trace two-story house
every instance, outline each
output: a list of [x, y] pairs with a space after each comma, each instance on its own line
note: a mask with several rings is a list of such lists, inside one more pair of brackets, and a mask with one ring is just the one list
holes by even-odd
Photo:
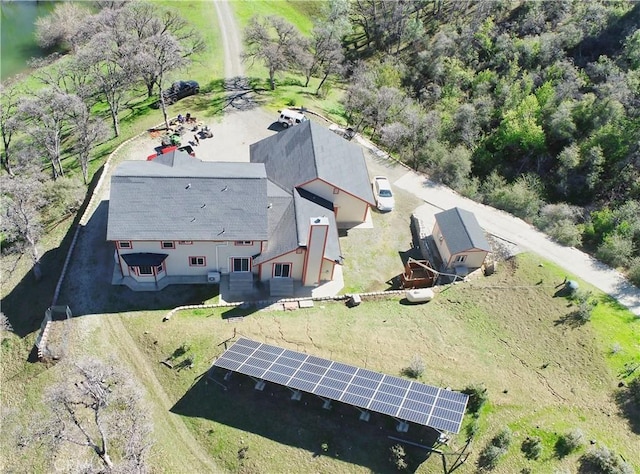
[[152, 161], [129, 161], [121, 163], [112, 174], [107, 239], [114, 242], [116, 266], [112, 282], [140, 290], [157, 290], [172, 284], [217, 282], [221, 275], [228, 275], [230, 292], [249, 294], [257, 281], [267, 285], [272, 295], [292, 295], [295, 284], [313, 286], [333, 279], [335, 266], [341, 262], [338, 228], [356, 225], [366, 220], [373, 197], [362, 149], [317, 124], [306, 122], [251, 146], [251, 163], [203, 162], [178, 150], [159, 156]]

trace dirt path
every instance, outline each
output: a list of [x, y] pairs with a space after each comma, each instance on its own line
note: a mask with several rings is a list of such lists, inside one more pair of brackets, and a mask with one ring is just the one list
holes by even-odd
[[209, 456], [195, 439], [180, 417], [169, 411], [173, 405], [154, 373], [152, 367], [148, 364], [147, 359], [140, 351], [122, 322], [119, 315], [110, 315], [102, 318], [102, 324], [110, 336], [112, 346], [134, 371], [139, 380], [143, 380], [146, 386], [149, 401], [153, 402], [153, 406], [158, 412], [162, 412], [164, 416], [154, 416], [155, 430], [174, 435], [173, 439], [176, 443], [171, 448], [179, 451], [186, 461], [190, 458], [199, 464], [194, 465], [190, 462], [185, 462], [184, 472], [205, 472], [210, 473], [223, 472], [213, 464]]
[[239, 77], [244, 75], [244, 71], [241, 60], [242, 45], [240, 33], [236, 23], [232, 9], [227, 0], [218, 0], [214, 2], [218, 19], [217, 25], [220, 29], [223, 41], [225, 66], [225, 78]]

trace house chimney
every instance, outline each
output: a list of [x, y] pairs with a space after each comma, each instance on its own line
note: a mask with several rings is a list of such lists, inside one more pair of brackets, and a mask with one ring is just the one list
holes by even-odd
[[310, 218], [309, 234], [307, 240], [307, 250], [305, 256], [303, 271], [303, 286], [316, 286], [320, 283], [322, 267], [329, 227], [329, 220], [325, 217]]

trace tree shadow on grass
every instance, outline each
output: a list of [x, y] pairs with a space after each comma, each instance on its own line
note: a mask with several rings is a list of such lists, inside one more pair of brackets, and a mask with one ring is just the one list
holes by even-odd
[[[323, 403], [318, 397], [305, 393], [300, 401], [291, 401], [291, 391], [282, 386], [267, 383], [263, 391], [254, 390], [255, 382], [242, 375], [233, 372], [229, 380], [224, 380], [221, 372], [215, 371], [201, 377], [169, 411], [184, 416], [204, 419], [262, 436], [284, 445], [295, 447], [308, 452], [312, 457], [327, 456], [344, 462], [364, 466], [375, 472], [394, 472], [396, 468], [389, 462], [390, 448], [398, 441], [390, 440], [388, 436], [400, 437], [426, 446], [433, 446], [437, 440], [437, 433], [431, 429], [412, 424], [408, 433], [401, 435], [395, 431], [395, 420], [372, 412], [369, 422], [358, 421], [358, 412], [354, 407], [333, 401], [330, 410], [322, 409]], [[427, 450], [404, 446], [409, 466], [406, 472], [413, 472], [430, 457]], [[228, 439], [229, 446], [233, 447], [236, 441], [238, 450], [248, 445], [234, 439]], [[207, 430], [206, 424], [199, 431]], [[247, 452], [252, 453], [250, 444]], [[210, 432], [214, 432], [215, 428], [211, 427]]]
[[634, 399], [629, 387], [625, 386], [615, 392], [614, 399], [621, 415], [626, 419], [631, 430], [636, 434], [640, 434], [640, 404]]
[[581, 327], [585, 325], [587, 321], [581, 318], [579, 311], [575, 310], [568, 313], [560, 317], [553, 322], [555, 326], [565, 325], [571, 328], [575, 329]]

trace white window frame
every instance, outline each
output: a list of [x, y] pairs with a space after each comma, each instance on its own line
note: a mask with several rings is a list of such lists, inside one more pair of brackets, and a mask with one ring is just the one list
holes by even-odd
[[[273, 266], [273, 278], [291, 278], [292, 264], [288, 262], [286, 263], [274, 263]], [[284, 268], [287, 268], [286, 275], [282, 274], [286, 272], [283, 272]]]
[[189, 256], [189, 266], [192, 267], [205, 267], [206, 265], [206, 257], [204, 256]]
[[[249, 257], [232, 257], [232, 263], [231, 267], [233, 272], [250, 272], [251, 270], [251, 258]], [[241, 268], [240, 270], [236, 270], [236, 261], [240, 261], [241, 263], [240, 264]], [[246, 270], [242, 269], [244, 268], [244, 262], [246, 262]]]

